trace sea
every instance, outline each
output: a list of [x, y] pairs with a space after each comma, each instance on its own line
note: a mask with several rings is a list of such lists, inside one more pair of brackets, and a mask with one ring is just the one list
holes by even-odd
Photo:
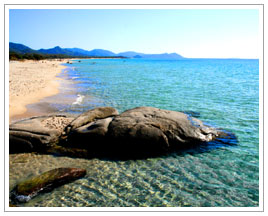
[[110, 106], [116, 108], [120, 113], [126, 110], [141, 106], [148, 106], [188, 113], [196, 117], [209, 125], [229, 131], [236, 135], [238, 142], [234, 145], [213, 145], [201, 150], [197, 148], [188, 151], [171, 153], [170, 155], [134, 160], [116, 160], [99, 158], [81, 159], [48, 155], [40, 155], [32, 153], [10, 155], [9, 182], [10, 191], [17, 183], [51, 169], [61, 167], [78, 167], [87, 169], [87, 175], [83, 178], [55, 189], [51, 192], [42, 194], [21, 205], [27, 207], [256, 207], [260, 206], [259, 157], [261, 147], [259, 143], [259, 60], [255, 59], [183, 59], [177, 60], [151, 59], [78, 59], [67, 65], [59, 76], [61, 84], [61, 93], [57, 96], [51, 97], [43, 101], [59, 112], [64, 113], [79, 114], [93, 108], [103, 106]]

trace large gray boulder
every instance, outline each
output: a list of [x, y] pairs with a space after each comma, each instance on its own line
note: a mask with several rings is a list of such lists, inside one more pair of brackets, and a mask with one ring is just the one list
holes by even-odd
[[[150, 107], [138, 107], [124, 112], [119, 115], [102, 119], [95, 119], [88, 123], [72, 128], [69, 133], [65, 143], [62, 143], [63, 146], [68, 147], [86, 149], [90, 156], [110, 156], [131, 158], [132, 157], [144, 157], [162, 154], [178, 149], [189, 148], [196, 146], [201, 143], [213, 141], [224, 133], [214, 128], [205, 125], [199, 120], [181, 112], [171, 111]], [[85, 119], [85, 114], [81, 114], [84, 116]]]
[[110, 146], [123, 154], [125, 153], [129, 153], [150, 155], [150, 153], [164, 153], [174, 149], [193, 147], [199, 143], [206, 142], [210, 142], [220, 136], [221, 132], [213, 128], [206, 126], [199, 120], [195, 118], [192, 118], [185, 114], [180, 112], [164, 110], [151, 107], [138, 107], [124, 112], [113, 119], [109, 126], [107, 134]]
[[59, 138], [62, 133], [64, 129], [74, 118], [69, 116], [63, 115], [50, 115], [46, 116], [34, 117], [16, 122], [10, 125], [9, 130], [9, 143], [10, 153], [27, 152], [35, 152], [33, 151], [40, 152], [45, 151], [51, 146], [55, 144], [59, 141]]
[[70, 118], [62, 115], [41, 117], [37, 117], [21, 121], [10, 125], [10, 152], [43, 152], [51, 154], [57, 154], [75, 157], [93, 157], [104, 156], [132, 158], [133, 157], [148, 157], [156, 155], [162, 155], [175, 150], [185, 149], [199, 146], [216, 140], [221, 143], [226, 143], [231, 144], [230, 140], [236, 140], [236, 137], [230, 133], [226, 133], [221, 130], [210, 127], [206, 125], [201, 121], [184, 113], [180, 112], [166, 110], [150, 107], [138, 107], [124, 112], [120, 114], [114, 108], [108, 107], [100, 107], [88, 111], [80, 115], [76, 118]]

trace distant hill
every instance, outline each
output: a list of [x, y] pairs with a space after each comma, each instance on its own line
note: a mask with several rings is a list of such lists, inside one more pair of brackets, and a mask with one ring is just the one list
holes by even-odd
[[148, 54], [140, 53], [132, 51], [128, 51], [130, 52], [124, 52], [118, 53], [118, 55], [132, 58], [147, 58], [164, 59], [183, 59], [184, 57], [176, 53], [172, 53], [168, 54], [170, 53], [156, 54]]
[[129, 52], [122, 52], [117, 54], [119, 55], [131, 58], [137, 56], [141, 56], [145, 54], [141, 53], [140, 53], [132, 51], [127, 51]]
[[70, 51], [78, 55], [79, 54], [86, 55], [84, 56], [89, 55], [89, 51], [83, 49], [77, 48], [66, 48], [66, 50]]
[[117, 57], [119, 56], [131, 58], [141, 58], [174, 59], [180, 59], [185, 58], [180, 55], [176, 53], [150, 54], [148, 54], [140, 53], [132, 51], [126, 52], [122, 52], [117, 54], [112, 52], [108, 50], [98, 49], [94, 49], [90, 51], [79, 48], [62, 48], [58, 46], [48, 49], [43, 49], [35, 50], [28, 47], [22, 44], [14, 43], [10, 42], [9, 44], [10, 52], [15, 52], [21, 54], [33, 54], [54, 55], [63, 55], [75, 57]]
[[169, 53], [171, 54], [167, 53], [162, 53], [164, 54], [146, 54], [141, 57], [146, 58], [152, 58], [167, 59], [182, 59], [185, 58], [180, 55], [176, 53]]
[[62, 47], [57, 46], [56, 47], [48, 49], [42, 49], [36, 50], [40, 53], [45, 54], [58, 54], [69, 55], [73, 55], [74, 53], [65, 49], [60, 48]]
[[90, 55], [95, 56], [117, 56], [116, 54], [110, 51], [101, 49], [95, 49], [90, 51]]
[[61, 48], [58, 46], [51, 49], [43, 49], [37, 50], [43, 53], [54, 54], [62, 54], [76, 56], [112, 56], [116, 56], [116, 54], [110, 51], [101, 49], [95, 49], [90, 51], [78, 48]]
[[10, 41], [9, 46], [9, 52], [16, 52], [20, 54], [33, 53], [37, 53], [37, 51], [30, 48], [22, 44], [12, 43]]

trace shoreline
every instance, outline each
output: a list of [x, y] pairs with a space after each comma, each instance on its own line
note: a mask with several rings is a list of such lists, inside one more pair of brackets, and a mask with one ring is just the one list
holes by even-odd
[[57, 76], [68, 66], [61, 65], [73, 59], [66, 59], [62, 60], [54, 59], [52, 60], [42, 60], [36, 61], [32, 60], [16, 61], [10, 61], [9, 64], [9, 122], [21, 119], [25, 117], [30, 117], [35, 115], [35, 113], [27, 113], [28, 108], [26, 106], [37, 103], [41, 100], [47, 97], [53, 96], [59, 94], [60, 80], [63, 79]]

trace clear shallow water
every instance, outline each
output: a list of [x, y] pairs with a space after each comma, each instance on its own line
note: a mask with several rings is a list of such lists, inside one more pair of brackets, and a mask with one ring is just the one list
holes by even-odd
[[259, 202], [259, 156], [259, 84], [259, 65], [258, 60], [232, 60], [190, 59], [177, 61], [171, 60], [114, 59], [93, 59], [87, 60], [75, 61], [63, 75], [74, 81], [76, 95], [78, 99], [75, 103], [61, 107], [65, 112], [80, 113], [90, 108], [101, 106], [111, 106], [117, 108], [119, 112], [139, 106], [150, 106], [179, 111], [192, 111], [200, 113], [200, 119], [209, 124], [234, 132], [238, 138], [239, 143], [235, 146], [225, 146], [180, 154], [173, 154], [167, 157], [152, 158], [144, 160], [116, 161], [96, 159], [91, 160], [77, 159], [44, 155], [23, 154], [10, 156], [10, 189], [18, 182], [32, 175], [38, 174], [50, 169], [63, 166], [69, 166], [86, 168], [88, 172], [86, 177], [75, 182], [59, 188], [48, 194], [41, 195], [24, 206], [186, 206], [258, 206]]

